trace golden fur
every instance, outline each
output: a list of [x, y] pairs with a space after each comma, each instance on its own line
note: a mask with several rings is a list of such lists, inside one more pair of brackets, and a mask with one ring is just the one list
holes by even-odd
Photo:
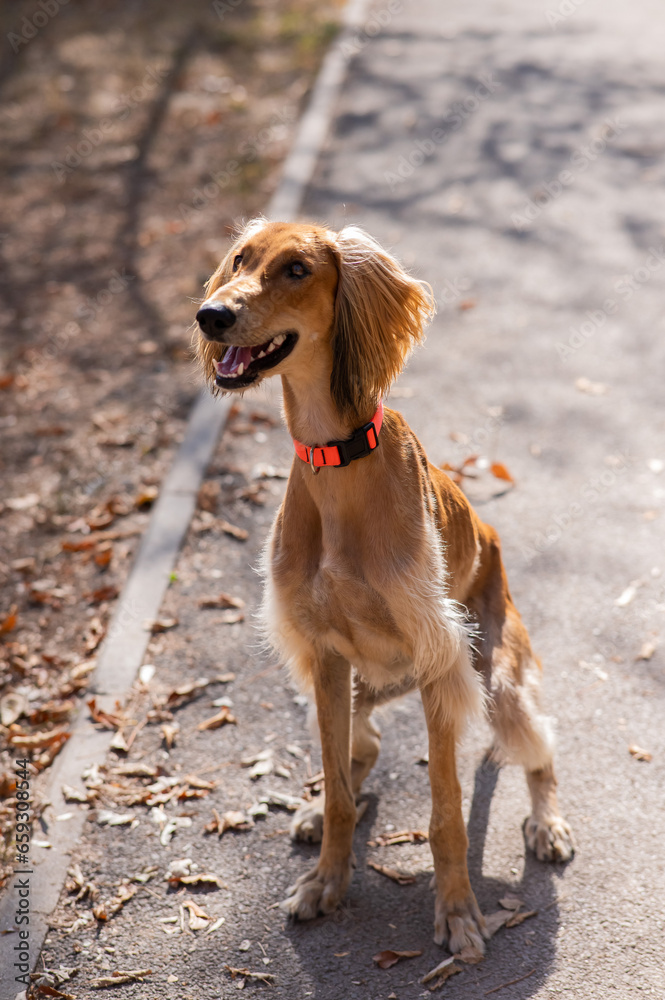
[[[303, 806], [293, 822], [293, 837], [323, 841], [318, 865], [294, 884], [284, 905], [290, 914], [305, 919], [336, 908], [350, 882], [357, 795], [379, 752], [380, 737], [369, 716], [377, 704], [419, 687], [429, 732], [432, 813], [430, 835], [436, 879], [435, 940], [455, 951], [470, 943], [482, 950], [485, 925], [470, 885], [466, 865], [467, 842], [455, 762], [456, 737], [469, 714], [486, 708], [503, 756], [525, 766], [533, 810], [526, 826], [527, 843], [542, 859], [567, 860], [573, 853], [572, 833], [557, 809], [551, 735], [539, 703], [540, 666], [509, 592], [495, 531], [481, 522], [451, 478], [428, 461], [418, 440], [399, 413], [387, 408], [377, 450], [343, 468], [324, 468], [317, 475], [296, 456], [267, 549], [264, 618], [273, 643], [301, 682], [315, 696], [325, 775], [325, 797]], [[372, 238], [354, 226], [335, 233], [321, 227], [253, 221], [242, 232], [208, 284], [199, 322], [225, 308], [232, 325], [220, 332], [201, 332], [198, 355], [210, 383], [228, 345], [257, 347], [289, 333], [288, 354], [273, 367], [243, 375], [255, 381], [276, 374], [282, 377], [285, 418], [292, 436], [311, 446], [344, 439], [372, 417], [378, 400], [398, 374], [433, 310], [429, 288], [411, 277]], [[221, 388], [235, 389], [231, 375]], [[473, 649], [469, 637], [469, 622], [474, 626]]]

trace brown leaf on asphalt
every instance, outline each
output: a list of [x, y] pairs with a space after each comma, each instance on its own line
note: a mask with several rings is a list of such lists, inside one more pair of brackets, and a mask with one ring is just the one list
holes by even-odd
[[200, 678], [173, 689], [169, 694], [165, 703], [166, 707], [170, 709], [178, 708], [199, 696], [209, 684], [208, 678]]
[[495, 462], [490, 465], [490, 471], [494, 477], [512, 483], [516, 482], [507, 469], [502, 463]]
[[648, 762], [652, 762], [652, 754], [648, 751], [633, 744], [628, 749], [631, 756], [638, 761]]
[[51, 722], [61, 722], [65, 720], [75, 708], [76, 703], [71, 699], [60, 701], [51, 700], [30, 712], [28, 717], [31, 725], [39, 725]]
[[439, 963], [421, 979], [421, 984], [425, 985], [433, 979], [443, 974], [446, 969], [453, 965], [456, 956], [450, 956]]
[[179, 620], [175, 618], [160, 618], [162, 619], [147, 620], [144, 624], [144, 628], [154, 634], [158, 634], [174, 628], [179, 624]]
[[391, 846], [403, 843], [421, 843], [428, 840], [428, 833], [420, 830], [405, 830], [393, 833], [389, 833], [378, 835], [372, 840], [368, 841], [368, 846], [377, 847]]
[[414, 884], [416, 880], [414, 876], [401, 873], [390, 867], [382, 865], [372, 861], [367, 861], [368, 866], [376, 871], [401, 885], [405, 885]]
[[161, 726], [161, 731], [167, 750], [171, 750], [175, 744], [180, 728], [179, 724], [175, 723], [163, 723]]
[[222, 532], [231, 536], [238, 540], [245, 541], [249, 536], [249, 532], [245, 529], [236, 526], [225, 520], [217, 522]]
[[187, 910], [189, 918], [189, 929], [192, 931], [202, 930], [208, 927], [212, 918], [197, 904], [192, 901], [188, 901], [181, 904], [181, 912]]
[[186, 876], [179, 878], [181, 879], [173, 880], [185, 885], [214, 885], [220, 888], [228, 888], [220, 877], [212, 873], [207, 873], [196, 873]]
[[203, 721], [197, 725], [197, 730], [204, 731], [219, 728], [226, 724], [237, 724], [237, 719], [231, 713], [227, 706], [223, 706], [217, 714]]
[[420, 956], [423, 954], [422, 950], [406, 951], [397, 951], [389, 949], [380, 952], [373, 956], [372, 960], [382, 969], [387, 969], [391, 967], [401, 960]]
[[141, 981], [147, 976], [153, 974], [151, 969], [140, 970], [118, 971], [114, 972], [109, 976], [105, 976], [95, 979], [90, 982], [90, 987], [94, 989], [102, 989], [137, 981]]
[[89, 801], [89, 793], [66, 784], [63, 784], [61, 789], [63, 797], [66, 802], [74, 802], [85, 803]]
[[151, 506], [158, 496], [158, 488], [155, 486], [143, 486], [138, 492], [134, 501], [136, 508], [143, 509]]
[[97, 604], [115, 599], [119, 593], [118, 588], [114, 585], [107, 585], [97, 589], [85, 595], [90, 604]]
[[510, 928], [520, 925], [525, 920], [537, 915], [539, 911], [533, 910], [529, 911], [521, 911], [513, 913], [513, 914], [506, 923], [505, 927]]
[[118, 729], [126, 724], [126, 720], [121, 716], [109, 713], [97, 706], [95, 697], [89, 699], [86, 703], [90, 711], [90, 714], [94, 722], [102, 726], [107, 729]]
[[499, 900], [499, 905], [505, 909], [515, 911], [524, 905], [523, 901], [511, 894], [507, 894]]
[[110, 919], [120, 911], [125, 905], [130, 900], [135, 896], [138, 890], [136, 886], [124, 883], [119, 886], [118, 892], [111, 900], [97, 905], [92, 908], [92, 912], [95, 918], [100, 921], [106, 921]]
[[209, 480], [203, 483], [198, 491], [197, 504], [198, 509], [212, 514], [216, 513], [221, 491], [220, 485], [217, 481]]
[[15, 604], [10, 607], [9, 611], [5, 617], [0, 623], [0, 635], [6, 634], [14, 630], [16, 627], [18, 619], [17, 610], [17, 605]]
[[96, 820], [98, 825], [117, 826], [124, 826], [133, 824], [135, 820], [134, 813], [119, 813], [112, 810], [105, 809], [97, 812]]
[[150, 778], [154, 778], [158, 776], [159, 772], [159, 768], [155, 765], [144, 764], [136, 762], [122, 762], [114, 766], [110, 772], [114, 775], [127, 777]]
[[268, 498], [268, 495], [261, 482], [255, 482], [237, 491], [235, 495], [236, 499], [246, 500], [257, 506], [264, 506]]
[[484, 953], [476, 945], [466, 944], [460, 952], [455, 955], [454, 957], [467, 964], [477, 964], [483, 961], [484, 957]]
[[227, 830], [238, 831], [246, 831], [252, 828], [254, 825], [253, 821], [244, 813], [240, 811], [228, 811], [221, 816], [216, 809], [212, 808], [213, 818], [209, 823], [204, 826], [204, 833], [216, 833], [221, 837]]
[[37, 988], [39, 995], [61, 998], [64, 1000], [76, 1000], [76, 996], [73, 994], [65, 993], [47, 984], [38, 984]]
[[657, 647], [655, 643], [647, 641], [642, 646], [639, 654], [636, 659], [647, 661], [651, 659], [656, 651]]
[[218, 595], [200, 598], [198, 603], [200, 608], [205, 609], [209, 608], [220, 609], [226, 609], [233, 608], [240, 609], [244, 607], [245, 603], [242, 599], [233, 596], [223, 592]]
[[224, 966], [231, 975], [234, 980], [238, 977], [243, 977], [246, 979], [253, 979], [264, 983], [267, 985], [272, 985], [275, 979], [275, 975], [262, 972], [257, 973], [253, 972], [246, 968], [234, 968], [227, 964]]
[[489, 936], [491, 937], [511, 919], [512, 913], [508, 910], [501, 910], [490, 914], [486, 914], [485, 917], [486, 926]]

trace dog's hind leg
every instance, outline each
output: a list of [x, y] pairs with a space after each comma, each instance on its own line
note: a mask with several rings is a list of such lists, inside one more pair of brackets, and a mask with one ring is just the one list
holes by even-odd
[[282, 906], [291, 916], [309, 920], [320, 912], [328, 913], [334, 910], [343, 897], [350, 881], [352, 869], [352, 841], [356, 820], [356, 809], [351, 780], [350, 728], [351, 708], [351, 666], [345, 659], [337, 654], [327, 653], [313, 667], [312, 671], [321, 741], [326, 793], [324, 811], [321, 853], [318, 864], [292, 886]]
[[[366, 685], [362, 678], [356, 676], [354, 680], [354, 688], [351, 730], [351, 781], [352, 791], [357, 800], [363, 782], [375, 764], [380, 750], [380, 733], [373, 724], [370, 717], [377, 700], [377, 694]], [[303, 803], [294, 816], [290, 831], [292, 839], [318, 843], [322, 839], [325, 807], [325, 791], [311, 801]]]
[[540, 696], [541, 665], [532, 650], [528, 633], [511, 599], [501, 559], [498, 540], [491, 529], [485, 528], [481, 590], [473, 594], [468, 603], [478, 622], [476, 667], [483, 673], [490, 697], [488, 708], [499, 755], [507, 761], [524, 766], [533, 810], [525, 825], [526, 844], [541, 860], [568, 861], [575, 851], [572, 830], [559, 813], [556, 790], [557, 784], [553, 764], [553, 740], [550, 723], [542, 711]]

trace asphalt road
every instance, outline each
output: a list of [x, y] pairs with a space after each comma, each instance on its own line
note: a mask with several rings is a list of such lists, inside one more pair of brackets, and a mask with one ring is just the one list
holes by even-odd
[[[478, 725], [465, 737], [459, 761], [469, 828], [471, 878], [486, 913], [510, 890], [539, 915], [492, 940], [485, 963], [449, 980], [442, 991], [452, 1000], [474, 1000], [515, 979], [492, 995], [513, 1000], [560, 995], [587, 999], [664, 997], [665, 664], [665, 408], [663, 404], [665, 250], [663, 25], [656, 3], [612, 4], [591, 0], [554, 6], [520, 0], [412, 1], [396, 14], [386, 5], [360, 38], [333, 131], [302, 214], [340, 226], [346, 221], [363, 225], [432, 285], [440, 308], [425, 347], [414, 356], [392, 399], [417, 431], [433, 460], [458, 464], [471, 453], [505, 464], [517, 483], [509, 492], [485, 470], [467, 486], [481, 513], [501, 534], [513, 594], [544, 662], [546, 707], [557, 722], [560, 803], [577, 836], [578, 854], [563, 869], [541, 864], [526, 855], [520, 826], [528, 810], [524, 778], [516, 767], [495, 771], [480, 766], [489, 731]], [[204, 839], [200, 831], [211, 809], [242, 808], [270, 786], [297, 793], [305, 771], [296, 757], [292, 779], [262, 777], [254, 786], [238, 760], [270, 745], [288, 763], [287, 744], [311, 745], [304, 710], [270, 659], [262, 659], [249, 623], [214, 628], [197, 608], [197, 598], [218, 584], [255, 604], [261, 588], [249, 565], [256, 559], [281, 488], [274, 483], [264, 508], [230, 499], [258, 461], [288, 464], [290, 445], [283, 429], [227, 437], [211, 474], [222, 486], [225, 511], [252, 531], [244, 547], [224, 536], [191, 535], [164, 611], [177, 611], [181, 624], [152, 651], [160, 683], [232, 669], [238, 678], [227, 688], [239, 725], [200, 734], [195, 725], [212, 712], [202, 699], [181, 710], [182, 743], [166, 761], [175, 771], [225, 766], [216, 792], [190, 807], [194, 825], [162, 849], [146, 817], [130, 832], [90, 825], [77, 853], [84, 871], [109, 884], [141, 866], [188, 855], [221, 875], [228, 887], [201, 903], [227, 920], [213, 936], [166, 935], [156, 921], [176, 905], [159, 882], [99, 931], [51, 932], [44, 952], [49, 965], [83, 963], [82, 976], [107, 965], [155, 968], [150, 986], [117, 987], [116, 996], [219, 998], [237, 993], [223, 964], [271, 971], [276, 996], [325, 1000], [405, 1000], [425, 994], [419, 978], [445, 954], [432, 943], [431, 859], [427, 845], [374, 849], [366, 841], [389, 828], [426, 828], [429, 811], [423, 712], [413, 696], [384, 713], [382, 754], [365, 787], [370, 805], [355, 838], [359, 864], [345, 906], [333, 917], [293, 927], [272, 907], [316, 850], [289, 844], [284, 815], [274, 812], [249, 832]], [[376, 951], [390, 948], [424, 950], [423, 956], [382, 971], [371, 962]], [[366, 867], [368, 858], [412, 872], [416, 883], [401, 887]], [[144, 729], [133, 751], [147, 761], [163, 753], [153, 729]], [[652, 754], [651, 762], [637, 760], [628, 750], [635, 744]], [[277, 413], [276, 399], [262, 396], [260, 406]]]

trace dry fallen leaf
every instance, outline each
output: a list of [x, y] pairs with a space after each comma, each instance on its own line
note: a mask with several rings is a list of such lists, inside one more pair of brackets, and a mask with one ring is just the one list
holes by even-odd
[[514, 484], [514, 479], [507, 469], [502, 463], [495, 462], [490, 465], [490, 471], [494, 477]]
[[220, 595], [200, 598], [198, 603], [200, 608], [205, 609], [209, 608], [220, 609], [230, 609], [228, 608], [243, 609], [245, 602], [241, 599], [225, 593], [218, 594]]
[[275, 979], [275, 975], [261, 972], [257, 973], [252, 972], [246, 968], [234, 968], [227, 964], [224, 966], [231, 975], [232, 979], [236, 980], [236, 977], [243, 977], [246, 979], [254, 979], [263, 982], [268, 985], [271, 985]]
[[112, 899], [105, 903], [99, 904], [93, 907], [92, 912], [96, 919], [100, 921], [106, 921], [120, 911], [124, 906], [138, 891], [137, 887], [124, 882], [119, 888], [118, 893]]
[[535, 909], [530, 911], [522, 911], [513, 913], [513, 914], [506, 923], [506, 928], [511, 928], [517, 926], [527, 919], [535, 916], [539, 913]]
[[17, 605], [14, 604], [10, 607], [9, 611], [5, 617], [0, 623], [0, 635], [6, 634], [15, 629], [18, 620], [17, 609]]
[[220, 710], [218, 714], [203, 721], [196, 726], [199, 731], [204, 731], [218, 728], [226, 724], [236, 724], [237, 720], [231, 713], [227, 706], [223, 706]]
[[193, 931], [207, 929], [212, 918], [199, 905], [192, 901], [188, 901], [181, 904], [181, 909], [189, 912], [189, 929]]
[[381, 952], [373, 956], [373, 960], [381, 969], [387, 969], [394, 965], [402, 959], [417, 957], [422, 955], [422, 950], [406, 951], [397, 951], [389, 949]]
[[94, 722], [108, 729], [115, 730], [125, 725], [126, 721], [123, 717], [109, 713], [97, 706], [96, 699], [91, 697], [86, 703], [90, 711], [90, 714]]
[[393, 833], [389, 833], [378, 835], [372, 840], [368, 841], [368, 846], [377, 847], [391, 846], [403, 843], [421, 843], [428, 840], [428, 833], [420, 830], [405, 830]]
[[117, 971], [108, 976], [100, 977], [90, 982], [90, 987], [94, 989], [102, 989], [137, 981], [142, 981], [144, 977], [153, 974], [151, 969], [141, 970]]
[[179, 620], [175, 618], [163, 618], [146, 621], [144, 624], [144, 628], [154, 634], [162, 633], [175, 627], [179, 624]]
[[180, 730], [179, 724], [175, 723], [170, 724], [165, 722], [161, 727], [162, 734], [167, 750], [172, 749]]
[[15, 723], [19, 717], [25, 713], [28, 708], [28, 702], [25, 696], [21, 693], [14, 691], [9, 691], [0, 700], [0, 721], [3, 726], [8, 727]]
[[651, 659], [656, 651], [657, 647], [655, 643], [647, 641], [642, 646], [638, 655], [637, 660], [642, 660], [647, 661]]
[[651, 762], [652, 760], [652, 754], [636, 745], [632, 745], [628, 748], [631, 756], [638, 761]]
[[433, 992], [441, 987], [445, 982], [451, 976], [462, 971], [461, 967], [454, 964], [456, 956], [451, 956], [441, 962], [422, 978], [421, 983], [424, 985], [436, 978], [437, 980], [431, 988], [430, 986], [430, 991]]
[[244, 831], [251, 829], [254, 825], [252, 819], [240, 811], [227, 811], [222, 817], [213, 807], [213, 820], [204, 826], [204, 832], [209, 833], [216, 833], [221, 837], [227, 830]]
[[414, 876], [401, 873], [390, 867], [381, 865], [372, 861], [368, 861], [367, 864], [376, 871], [401, 885], [405, 885], [414, 884], [416, 880]]
[[178, 708], [199, 696], [209, 684], [208, 678], [200, 678], [194, 681], [189, 682], [174, 689], [170, 692], [166, 700], [166, 707], [170, 709]]
[[234, 525], [224, 520], [218, 522], [221, 531], [239, 540], [244, 541], [249, 537], [249, 533], [247, 530]]

